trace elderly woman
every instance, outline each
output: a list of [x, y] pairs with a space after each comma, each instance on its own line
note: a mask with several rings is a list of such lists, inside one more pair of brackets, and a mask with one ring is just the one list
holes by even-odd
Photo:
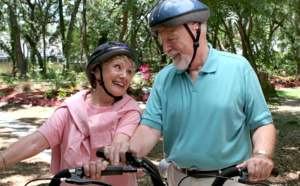
[[[98, 47], [93, 53], [87, 65], [86, 71], [86, 75], [89, 82], [94, 89], [93, 91], [85, 90], [78, 93], [64, 101], [62, 105], [58, 107], [52, 116], [34, 133], [20, 140], [4, 151], [0, 157], [0, 168], [5, 168], [22, 160], [33, 156], [48, 148], [52, 149], [51, 173], [55, 174], [63, 169], [84, 166], [86, 175], [94, 179], [100, 179], [115, 185], [137, 185], [135, 175], [133, 174], [126, 174], [119, 176], [112, 176], [101, 178], [99, 173], [104, 167], [99, 166], [99, 160], [96, 156], [96, 151], [108, 145], [117, 144], [123, 141], [128, 141], [139, 123], [141, 114], [139, 106], [132, 98], [125, 93], [133, 77], [137, 64], [137, 59], [135, 54], [132, 49], [123, 43], [115, 42], [109, 42]], [[105, 166], [105, 162], [101, 165]], [[19, 152], [22, 148], [22, 153]]]

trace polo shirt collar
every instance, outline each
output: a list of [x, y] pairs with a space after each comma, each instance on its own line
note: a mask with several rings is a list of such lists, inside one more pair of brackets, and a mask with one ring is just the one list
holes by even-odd
[[[216, 52], [214, 48], [212, 48], [211, 44], [208, 43], [207, 45], [208, 45], [210, 49], [209, 52], [207, 59], [203, 67], [200, 72], [201, 73], [213, 73], [217, 71], [217, 69], [218, 65]], [[176, 74], [181, 74], [187, 71], [185, 70], [180, 70], [176, 69]]]

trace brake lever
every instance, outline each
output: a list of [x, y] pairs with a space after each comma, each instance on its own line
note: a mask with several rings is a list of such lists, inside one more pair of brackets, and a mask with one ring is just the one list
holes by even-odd
[[126, 152], [126, 164], [129, 165], [139, 168], [143, 167], [143, 161], [142, 159], [137, 157], [130, 152], [128, 152], [130, 151]]
[[238, 182], [243, 183], [250, 183], [251, 181], [250, 179], [249, 181], [248, 175], [249, 177], [248, 173], [244, 167], [240, 167], [239, 169], [240, 175], [239, 174], [240, 178], [239, 177]]

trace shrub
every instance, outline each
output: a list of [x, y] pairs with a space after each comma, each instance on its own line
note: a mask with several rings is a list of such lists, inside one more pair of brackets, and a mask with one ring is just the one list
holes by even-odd
[[67, 91], [69, 90], [61, 88], [60, 87], [58, 94], [58, 98], [57, 96], [58, 100], [62, 101], [60, 100], [64, 100], [67, 95]]
[[14, 85], [18, 83], [18, 79], [12, 76], [13, 75], [8, 75], [6, 76], [2, 76], [3, 83], [7, 85]]
[[47, 89], [45, 92], [45, 99], [51, 99], [55, 97], [54, 91], [51, 89]]
[[0, 100], [5, 94], [5, 92], [0, 91]]
[[278, 95], [275, 89], [275, 85], [268, 82], [262, 82], [261, 85], [264, 95], [265, 98], [267, 103], [272, 104], [278, 104], [279, 102], [278, 100], [272, 99], [278, 97]]

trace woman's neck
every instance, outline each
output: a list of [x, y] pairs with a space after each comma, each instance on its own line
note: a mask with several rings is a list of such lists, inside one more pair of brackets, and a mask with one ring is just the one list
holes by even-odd
[[93, 105], [99, 107], [107, 107], [113, 105], [115, 103], [115, 99], [112, 97], [106, 94], [104, 90], [96, 89], [96, 90], [87, 95], [87, 101]]

